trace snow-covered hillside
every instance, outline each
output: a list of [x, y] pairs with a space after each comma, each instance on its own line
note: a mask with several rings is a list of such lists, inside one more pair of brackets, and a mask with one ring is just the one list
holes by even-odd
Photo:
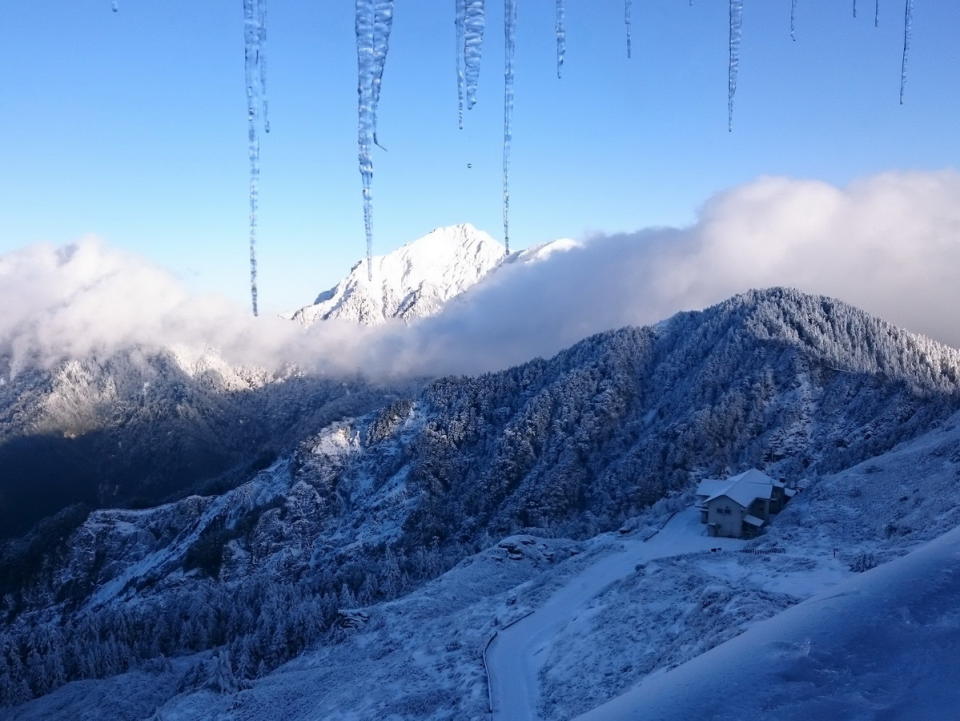
[[[488, 709], [487, 678], [480, 654], [495, 633], [534, 611], [547, 610], [557, 627], [539, 644], [539, 719], [567, 719], [599, 707], [588, 719], [630, 720], [639, 705], [611, 700], [647, 678], [668, 702], [666, 719], [723, 718], [728, 706], [711, 707], [718, 684], [744, 685], [743, 703], [732, 706], [733, 715], [746, 707], [759, 718], [755, 704], [776, 704], [763, 718], [886, 719], [939, 719], [933, 710], [951, 706], [959, 680], [950, 656], [954, 642], [955, 549], [908, 569], [897, 565], [872, 588], [891, 586], [890, 594], [861, 585], [860, 573], [921, 546], [960, 523], [956, 478], [960, 472], [960, 416], [953, 417], [930, 432], [846, 471], [816, 479], [801, 492], [761, 538], [747, 543], [701, 538], [699, 526], [683, 523], [648, 551], [643, 541], [686, 502], [682, 497], [659, 502], [617, 531], [579, 542], [522, 535], [509, 537], [465, 559], [433, 581], [394, 601], [368, 605], [349, 614], [359, 622], [243, 689], [219, 686], [216, 655], [202, 654], [159, 661], [98, 682], [72, 682], [45, 697], [8, 711], [14, 721], [99, 720], [105, 712], [118, 719], [181, 719], [229, 718], [234, 721], [390, 718], [421, 721], [485, 717]], [[781, 631], [779, 613], [810, 597], [814, 600], [796, 608], [811, 620], [796, 633]], [[611, 584], [579, 594], [581, 585], [612, 569]], [[745, 694], [754, 672], [766, 680], [760, 696]], [[703, 685], [683, 670], [692, 658], [703, 675]], [[872, 619], [884, 619], [892, 632], [877, 634]], [[864, 666], [859, 647], [876, 653]], [[773, 619], [753, 632], [737, 636], [765, 619]], [[712, 648], [725, 655], [718, 664], [708, 652]], [[637, 562], [625, 565], [620, 560], [633, 552]], [[670, 682], [675, 667], [683, 684]], [[917, 648], [924, 658], [905, 656]], [[678, 541], [674, 553], [664, 541]]]
[[186, 348], [156, 349], [135, 347], [106, 356], [71, 359], [47, 368], [32, 368], [8, 375], [0, 357], [0, 509], [0, 539], [25, 533], [33, 523], [75, 503], [97, 508], [119, 505], [151, 505], [195, 492], [220, 491], [248, 480], [253, 472], [286, 451], [318, 425], [380, 406], [392, 392], [360, 382], [317, 378], [293, 371], [275, 371], [231, 366], [212, 352], [196, 352]]
[[295, 449], [245, 484], [206, 498], [192, 497], [144, 510], [98, 511], [6, 546], [1, 561], [19, 573], [0, 598], [5, 625], [0, 643], [0, 690], [9, 703], [49, 694], [9, 712], [12, 718], [83, 718], [82, 704], [127, 681], [139, 687], [148, 706], [116, 713], [117, 719], [141, 719], [161, 706], [160, 718], [303, 719], [391, 718], [404, 721], [479, 717], [487, 711], [487, 686], [480, 653], [493, 631], [542, 606], [602, 559], [634, 545], [609, 530], [619, 527], [641, 539], [678, 507], [696, 479], [758, 467], [806, 486], [764, 536], [747, 546], [786, 553], [698, 552], [704, 539], [685, 536], [675, 556], [662, 547], [624, 575], [572, 599], [568, 623], [555, 614], [540, 652], [537, 715], [555, 721], [588, 711], [658, 671], [683, 663], [860, 569], [895, 557], [960, 521], [956, 515], [960, 354], [830, 299], [777, 289], [747, 293], [701, 312], [681, 314], [653, 328], [627, 328], [590, 337], [556, 356], [480, 377], [445, 378], [355, 417], [313, 427]]
[[[485, 717], [490, 697], [503, 718], [569, 719], [596, 707], [583, 721], [624, 721], [650, 718], [648, 701], [670, 721], [689, 718], [860, 719], [940, 719], [934, 710], [953, 707], [960, 671], [951, 660], [956, 645], [956, 528], [960, 520], [960, 416], [954, 416], [936, 429], [853, 468], [812, 480], [760, 538], [750, 542], [707, 538], [689, 516], [668, 520], [685, 498], [669, 499], [640, 514], [620, 531], [577, 543], [515, 535], [465, 560], [433, 582], [395, 602], [367, 606], [368, 622], [347, 632], [340, 642], [315, 648], [234, 696], [199, 691], [180, 695], [162, 708], [170, 718], [198, 719], [222, 711], [236, 721], [270, 718], [281, 704], [285, 721], [305, 721], [318, 717], [338, 721], [383, 717], [422, 721]], [[540, 671], [525, 707], [501, 708], [500, 682], [516, 682], [526, 663]], [[539, 624], [532, 647], [522, 643], [498, 655], [498, 638], [512, 638], [528, 618]], [[952, 534], [925, 551], [881, 572], [868, 570], [916, 549], [944, 533]], [[739, 689], [736, 705], [717, 704], [717, 693], [726, 684]], [[59, 703], [92, 692], [79, 684], [54, 695]], [[38, 719], [52, 706], [38, 703], [17, 720]], [[168, 680], [159, 673], [143, 689], [147, 699]], [[617, 701], [610, 700], [647, 678], [654, 685], [648, 695], [646, 682]], [[797, 609], [801, 624], [780, 613], [806, 599]], [[754, 678], [764, 678], [763, 688], [748, 694]], [[890, 626], [890, 633], [878, 632], [875, 620]], [[666, 521], [666, 535], [650, 535]], [[489, 676], [480, 656], [485, 647]], [[496, 685], [488, 698], [487, 680]]]
[[582, 607], [609, 585], [632, 573], [637, 565], [657, 558], [707, 550], [711, 548], [737, 549], [744, 543], [738, 539], [710, 538], [703, 534], [696, 511], [691, 507], [682, 510], [669, 519], [665, 526], [648, 537], [635, 535], [624, 540], [622, 549], [608, 554], [579, 573], [533, 612], [499, 633], [487, 649], [487, 660], [493, 721], [536, 721], [542, 696], [540, 689], [540, 672], [559, 631], [576, 620]]
[[754, 625], [743, 634], [667, 673], [652, 675], [633, 690], [579, 717], [576, 721], [683, 721], [706, 718], [723, 721], [757, 717], [781, 721], [871, 719], [890, 721], [922, 721], [955, 718], [960, 698], [960, 615], [956, 609], [960, 589], [960, 529], [956, 528], [908, 555], [854, 577], [770, 619]]
[[310, 325], [320, 320], [338, 319], [376, 326], [392, 318], [408, 322], [437, 313], [444, 304], [478, 282], [504, 260], [505, 248], [486, 233], [469, 224], [438, 228], [386, 255], [373, 257], [373, 281], [369, 281], [366, 260], [358, 262], [346, 277], [333, 288], [320, 294], [313, 303], [296, 311], [291, 318], [304, 325]]

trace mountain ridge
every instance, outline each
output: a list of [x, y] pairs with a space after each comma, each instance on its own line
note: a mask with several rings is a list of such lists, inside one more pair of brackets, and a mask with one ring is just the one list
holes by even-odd
[[[473, 377], [446, 377], [356, 415], [307, 427], [297, 448], [235, 489], [140, 511], [96, 511], [50, 541], [35, 572], [3, 595], [0, 610], [11, 621], [7, 641], [17, 647], [48, 631], [62, 648], [70, 679], [116, 674], [159, 651], [167, 656], [201, 652], [226, 643], [244, 678], [293, 657], [311, 643], [335, 643], [340, 610], [386, 601], [409, 592], [504, 536], [518, 533], [585, 538], [614, 527], [670, 494], [685, 491], [696, 478], [757, 466], [779, 475], [809, 479], [848, 468], [936, 427], [960, 407], [960, 352], [901, 330], [838, 301], [785, 289], [748, 292], [702, 311], [683, 313], [653, 327], [620, 329], [591, 336], [549, 359], [536, 359], [504, 371]], [[88, 627], [137, 629], [159, 615], [157, 635], [123, 635], [117, 656], [86, 665], [77, 662]], [[19, 546], [6, 545], [3, 563], [16, 562]], [[52, 686], [37, 679], [30, 693], [46, 693]], [[177, 627], [178, 614], [195, 617], [189, 625]], [[294, 639], [277, 648], [273, 633]]]

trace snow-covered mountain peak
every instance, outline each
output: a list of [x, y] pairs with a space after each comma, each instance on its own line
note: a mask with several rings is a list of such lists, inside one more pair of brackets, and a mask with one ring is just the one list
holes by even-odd
[[394, 318], [408, 322], [437, 313], [444, 303], [468, 289], [501, 263], [505, 254], [505, 248], [489, 235], [468, 223], [438, 228], [390, 253], [373, 258], [373, 281], [368, 280], [366, 261], [359, 261], [344, 279], [333, 288], [320, 294], [313, 304], [300, 309], [291, 316], [302, 325], [310, 325], [319, 320], [341, 319], [376, 326]]

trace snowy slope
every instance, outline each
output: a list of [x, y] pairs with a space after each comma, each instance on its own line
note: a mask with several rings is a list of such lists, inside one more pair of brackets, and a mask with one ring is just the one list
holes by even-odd
[[139, 506], [170, 500], [215, 484], [220, 489], [247, 481], [255, 471], [315, 428], [339, 417], [381, 405], [384, 394], [357, 380], [345, 384], [285, 370], [274, 372], [232, 366], [212, 352], [176, 347], [162, 350], [133, 348], [101, 358], [72, 359], [51, 367], [20, 372], [0, 386], [0, 539], [26, 532], [34, 522], [78, 502], [98, 509], [135, 502]]
[[436, 229], [388, 254], [373, 257], [373, 281], [368, 280], [366, 261], [359, 261], [346, 277], [333, 288], [320, 294], [315, 301], [292, 314], [292, 318], [307, 327], [320, 320], [338, 319], [377, 326], [392, 318], [408, 322], [437, 313], [444, 303], [475, 284], [501, 263], [505, 253], [504, 247], [487, 234], [468, 223]]
[[[313, 432], [282, 465], [288, 472], [227, 493], [140, 511], [100, 511], [51, 539], [47, 554], [13, 593], [0, 597], [0, 610], [13, 619], [0, 646], [0, 681], [30, 679], [4, 691], [16, 703], [50, 692], [46, 715], [42, 697], [22, 709], [48, 719], [76, 717], [70, 680], [120, 674], [157, 658], [229, 652], [235, 672], [254, 686], [233, 699], [186, 678], [163, 706], [180, 718], [216, 718], [215, 710], [244, 707], [230, 718], [418, 719], [476, 718], [485, 710], [486, 689], [479, 652], [491, 631], [538, 607], [563, 609], [549, 619], [550, 638], [536, 643], [539, 716], [555, 721], [582, 713], [663, 669], [681, 664], [852, 573], [851, 566], [887, 561], [957, 523], [960, 459], [955, 351], [905, 333], [840, 303], [791, 291], [773, 290], [745, 294], [703, 312], [680, 315], [654, 329], [628, 328], [591, 337], [551, 359], [476, 378], [446, 378], [378, 410]], [[698, 477], [755, 467], [807, 482], [807, 487], [750, 548], [787, 550], [781, 556], [710, 552], [677, 546], [682, 555], [624, 561], [633, 538], [610, 533], [582, 543], [548, 539], [588, 539], [640, 513], [630, 527], [648, 525], [646, 505], [692, 487]], [[593, 562], [592, 587], [550, 600]], [[49, 675], [24, 661], [35, 647], [63, 669]], [[112, 633], [110, 652], [88, 658], [89, 637]], [[362, 607], [371, 619], [365, 627], [344, 624], [340, 611]], [[584, 552], [557, 564], [560, 549], [583, 543]], [[270, 494], [238, 502], [261, 484]]]
[[[488, 698], [479, 652], [493, 629], [507, 627], [496, 638], [510, 640], [511, 629], [523, 629], [524, 616], [547, 632], [534, 644], [539, 672], [540, 718], [567, 719], [629, 688], [630, 678], [654, 678], [822, 590], [857, 575], [847, 566], [867, 549], [881, 560], [914, 547], [958, 522], [956, 481], [960, 467], [958, 415], [935, 430], [853, 468], [823, 479], [800, 494], [762, 537], [746, 545], [755, 550], [786, 549], [785, 554], [739, 553], [742, 542], [704, 538], [690, 517], [682, 515], [649, 547], [640, 540], [661, 524], [672, 505], [647, 512], [627, 526], [628, 535], [606, 534], [577, 545], [515, 537], [466, 560], [428, 585], [401, 600], [367, 608], [372, 620], [337, 643], [320, 647], [253, 684], [252, 688], [233, 697], [190, 691], [164, 704], [162, 718], [203, 719], [227, 712], [232, 720], [279, 718], [274, 711], [282, 707], [284, 720], [321, 718], [340, 721], [383, 717], [418, 721], [482, 717]], [[502, 667], [496, 639], [488, 651], [495, 704], [503, 718], [531, 718], [528, 644], [522, 642]], [[49, 697], [26, 705], [15, 718], [67, 718], [90, 686], [71, 684]], [[504, 682], [525, 688], [508, 710], [497, 687]], [[898, 521], [902, 530], [908, 521], [915, 530], [887, 535], [881, 525]], [[702, 550], [719, 544], [726, 550], [718, 554]], [[835, 718], [881, 718], [850, 713]], [[169, 679], [160, 675], [152, 683], [169, 685]], [[748, 709], [744, 718], [764, 717]], [[676, 718], [718, 718], [709, 714]]]
[[956, 605], [960, 592], [960, 531], [959, 527], [902, 558], [851, 579], [752, 628], [740, 636], [667, 673], [655, 675], [621, 697], [578, 717], [578, 721], [686, 721], [690, 719], [739, 720], [746, 718], [769, 718], [784, 721], [875, 719], [887, 721], [918, 721], [954, 718], [960, 701], [960, 614]]
[[[766, 535], [746, 545], [755, 550], [786, 549], [784, 554], [697, 551], [712, 540], [698, 536], [685, 519], [675, 527], [680, 536], [664, 535], [655, 554], [680, 554], [625, 563], [623, 555], [663, 521], [672, 506], [651, 509], [626, 527], [628, 534], [605, 534], [580, 544], [516, 536], [464, 560], [443, 576], [398, 600], [368, 607], [369, 623], [316, 648], [235, 694], [219, 694], [185, 684], [183, 669], [73, 683], [8, 713], [11, 720], [89, 718], [87, 707], [98, 688], [127, 689], [161, 707], [158, 719], [206, 719], [306, 721], [317, 718], [338, 721], [378, 718], [424, 721], [484, 717], [488, 697], [480, 652], [491, 633], [533, 610], [553, 616], [553, 639], [542, 639], [541, 717], [565, 720], [628, 689], [630, 678], [670, 678], [666, 670], [691, 659], [803, 599], [856, 574], [846, 566], [866, 549], [882, 558], [900, 554], [958, 522], [957, 474], [960, 470], [960, 416], [952, 417], [941, 427], [851, 469], [824, 478], [801, 493], [776, 520]], [[807, 718], [886, 719], [879, 711], [833, 715], [818, 709]], [[938, 580], [946, 565], [929, 564], [912, 582], [918, 587]], [[788, 692], [805, 681], [790, 676], [766, 678], [767, 688]], [[581, 580], [616, 576], [627, 576], [605, 588], [578, 589]], [[830, 683], [843, 661], [824, 656], [830, 662], [813, 681]], [[762, 714], [748, 706], [738, 718], [793, 719], [789, 714]], [[915, 530], [887, 535], [880, 525], [909, 522]], [[817, 661], [816, 647], [806, 656], [803, 645], [794, 655], [800, 665]], [[115, 714], [117, 719], [140, 721], [143, 711]], [[950, 618], [941, 619], [946, 641], [950, 641]], [[666, 718], [724, 718], [710, 713]], [[940, 719], [936, 713], [891, 718]], [[905, 617], [915, 630], [924, 617]], [[857, 517], [866, 521], [854, 529], [849, 522]], [[885, 613], [872, 606], [857, 613]], [[738, 657], [732, 667], [744, 668], [745, 660]], [[946, 669], [948, 659], [932, 656]]]
[[708, 538], [694, 508], [687, 508], [676, 515], [658, 532], [647, 540], [635, 537], [627, 540], [622, 549], [585, 568], [533, 613], [500, 633], [492, 643], [487, 654], [494, 721], [537, 721], [540, 717], [537, 710], [540, 702], [539, 675], [549, 645], [560, 628], [579, 612], [582, 606], [606, 586], [634, 572], [636, 564], [661, 557], [706, 550], [712, 547], [737, 548], [743, 544], [739, 539]]

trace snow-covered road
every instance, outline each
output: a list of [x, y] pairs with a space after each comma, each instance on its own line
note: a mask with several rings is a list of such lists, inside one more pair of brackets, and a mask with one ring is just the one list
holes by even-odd
[[712, 547], [739, 548], [743, 542], [739, 540], [707, 537], [693, 507], [679, 513], [666, 524], [662, 530], [647, 541], [637, 538], [625, 538], [622, 549], [604, 556], [575, 576], [533, 613], [497, 635], [487, 651], [487, 661], [494, 721], [540, 721], [538, 675], [547, 649], [559, 629], [570, 620], [594, 597], [610, 584], [632, 573], [636, 565], [649, 560], [708, 549]]

